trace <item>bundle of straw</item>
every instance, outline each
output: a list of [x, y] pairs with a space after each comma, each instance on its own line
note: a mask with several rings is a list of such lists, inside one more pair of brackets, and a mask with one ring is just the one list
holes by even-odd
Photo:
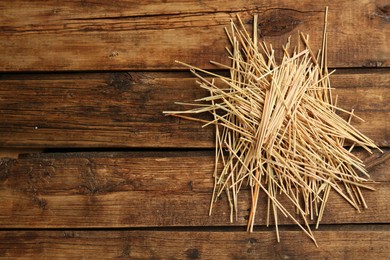
[[[316, 243], [315, 239], [309, 225], [309, 220], [316, 218], [317, 227], [321, 220], [331, 190], [333, 189], [358, 210], [360, 205], [367, 207], [360, 188], [373, 189], [366, 184], [370, 179], [361, 160], [350, 152], [357, 144], [371, 153], [370, 148], [377, 148], [373, 142], [349, 124], [352, 117], [360, 118], [350, 112], [336, 107], [336, 101], [332, 97], [327, 62], [327, 9], [326, 12], [322, 48], [316, 57], [308, 44], [308, 36], [299, 34], [305, 49], [295, 48], [291, 50], [290, 41], [283, 48], [283, 56], [280, 63], [276, 62], [274, 48], [257, 40], [257, 15], [254, 15], [253, 40], [240, 19], [238, 26], [231, 20], [230, 30], [226, 30], [232, 49], [226, 49], [233, 64], [229, 66], [213, 62], [219, 66], [230, 70], [230, 77], [215, 74], [184, 63], [198, 79], [199, 86], [209, 91], [210, 95], [197, 100], [195, 104], [196, 108], [183, 111], [164, 111], [170, 115], [205, 122], [205, 126], [213, 124], [216, 130], [215, 180], [210, 213], [214, 202], [225, 190], [231, 207], [231, 222], [237, 216], [238, 204], [237, 196], [244, 184], [249, 185], [251, 190], [251, 208], [247, 230], [253, 230], [258, 199], [262, 191], [268, 197], [267, 226], [272, 212], [276, 228], [277, 240], [280, 241], [278, 229], [278, 213], [290, 218]], [[197, 114], [205, 112], [211, 113], [214, 120], [206, 121], [182, 114]], [[281, 201], [282, 196], [289, 203], [294, 205], [296, 212], [290, 212]], [[354, 144], [348, 150], [342, 146], [346, 139]], [[345, 121], [335, 111], [349, 114], [349, 120]], [[210, 80], [198, 73], [203, 72], [215, 78]]]

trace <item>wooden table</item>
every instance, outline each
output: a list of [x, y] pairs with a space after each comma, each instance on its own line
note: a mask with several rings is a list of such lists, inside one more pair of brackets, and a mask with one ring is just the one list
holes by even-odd
[[203, 95], [188, 71], [173, 60], [179, 60], [206, 69], [216, 70], [209, 60], [229, 64], [224, 49], [228, 44], [223, 29], [238, 13], [250, 29], [253, 14], [259, 14], [259, 35], [276, 46], [281, 46], [290, 35], [296, 36], [300, 30], [308, 34], [314, 50], [320, 47], [325, 4], [310, 0], [296, 1], [135, 1], [129, 0], [107, 1], [2, 0], [0, 4], [0, 218], [0, 257], [24, 259], [38, 258], [57, 259], [61, 258], [200, 259], [390, 259], [390, 154], [389, 150], [390, 76], [389, 1], [325, 1], [329, 8], [329, 67], [338, 69], [331, 79], [341, 107], [352, 109], [367, 121], [352, 123], [382, 147], [384, 153], [366, 154], [359, 148], [356, 153], [363, 158], [375, 183], [376, 192], [363, 191], [369, 207], [359, 213], [336, 194], [332, 194], [321, 226], [315, 233], [319, 249], [289, 220], [281, 219], [281, 242], [277, 244], [274, 227], [265, 227], [265, 202], [260, 204], [254, 233], [245, 233], [249, 205], [248, 195], [243, 192], [237, 221], [230, 224], [226, 197], [218, 202], [209, 218], [208, 211], [212, 188], [213, 150], [213, 128], [202, 128], [198, 123], [164, 116], [161, 111], [181, 108], [174, 101], [190, 101]]

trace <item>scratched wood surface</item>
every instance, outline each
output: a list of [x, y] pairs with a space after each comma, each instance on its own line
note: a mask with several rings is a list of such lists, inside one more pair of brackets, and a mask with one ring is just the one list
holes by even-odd
[[[264, 231], [258, 231], [251, 234], [234, 231], [229, 232], [213, 231], [112, 231], [105, 232], [99, 231], [80, 231], [76, 230], [62, 231], [0, 231], [0, 251], [6, 257], [14, 257], [18, 259], [30, 259], [39, 255], [48, 259], [61, 258], [80, 259], [94, 259], [98, 256], [113, 259], [214, 259], [243, 259], [243, 255], [247, 259], [361, 259], [363, 255], [369, 259], [387, 259], [390, 252], [388, 245], [390, 241], [390, 231], [388, 227], [380, 225], [372, 228], [364, 228], [353, 226], [331, 228], [315, 232], [321, 249], [316, 249], [310, 241], [301, 239], [301, 231], [281, 231], [282, 240], [279, 244], [274, 242], [274, 234]], [[356, 243], [356, 238], [359, 238], [359, 243]]]
[[388, 66], [390, 53], [388, 46], [389, 24], [389, 4], [382, 0], [356, 1], [341, 0], [322, 3], [314, 3], [310, 0], [299, 1], [253, 0], [244, 2], [237, 0], [227, 2], [223, 1], [149, 1], [145, 4], [141, 1], [127, 0], [94, 4], [87, 1], [65, 1], [60, 5], [55, 1], [3, 0], [0, 4], [1, 13], [0, 18], [1, 31], [0, 36], [0, 71], [106, 70], [149, 69], [164, 69], [181, 68], [172, 61], [178, 59], [194, 65], [211, 68], [209, 60], [227, 62], [224, 47], [228, 44], [223, 29], [236, 14], [240, 14], [246, 24], [250, 25], [252, 21], [251, 15], [259, 13], [259, 34], [277, 46], [284, 44], [289, 35], [296, 35], [299, 30], [311, 35], [313, 48], [319, 50], [325, 5], [329, 5], [329, 66], [334, 67], [379, 67]]
[[[202, 128], [200, 123], [164, 116], [162, 110], [181, 110], [189, 108], [173, 104], [177, 101], [189, 102], [207, 95], [187, 73], [119, 72], [121, 73], [92, 73], [47, 75], [43, 74], [3, 76], [0, 80], [0, 91], [2, 99], [0, 103], [0, 115], [3, 119], [0, 128], [0, 145], [4, 147], [44, 147], [48, 148], [63, 147], [183, 147], [211, 148], [214, 144], [213, 127]], [[339, 96], [339, 106], [348, 110], [355, 109], [355, 113], [366, 121], [353, 120], [352, 124], [362, 131], [379, 145], [389, 146], [389, 139], [390, 91], [390, 69], [372, 70], [341, 70], [332, 79], [332, 86], [337, 89], [333, 93]]]
[[[172, 1], [152, 0], [84, 1], [2, 0], [0, 7], [0, 258], [15, 259], [83, 259], [110, 258], [149, 259], [390, 259], [390, 159], [389, 141], [390, 91], [389, 4], [387, 0], [329, 1], [324, 2], [283, 0], [215, 1], [176, 0]], [[371, 155], [358, 148], [354, 153], [363, 159], [372, 178], [375, 191], [363, 190], [368, 207], [358, 212], [339, 196], [332, 192], [321, 226], [315, 233], [319, 249], [287, 219], [280, 219], [281, 242], [277, 243], [273, 226], [266, 228], [266, 197], [260, 198], [255, 232], [251, 234], [244, 232], [249, 212], [248, 190], [242, 190], [237, 220], [231, 224], [227, 198], [217, 201], [211, 217], [208, 212], [212, 189], [213, 153], [213, 128], [201, 128], [199, 123], [163, 116], [162, 110], [182, 109], [174, 101], [191, 101], [205, 94], [197, 86], [191, 74], [173, 60], [179, 60], [204, 68], [226, 73], [208, 62], [213, 60], [228, 64], [224, 48], [228, 45], [223, 29], [239, 13], [246, 27], [251, 28], [253, 14], [259, 14], [258, 35], [276, 47], [284, 43], [291, 34], [294, 42], [299, 31], [309, 34], [313, 49], [320, 48], [325, 5], [329, 6], [329, 66], [337, 69], [331, 80], [341, 108], [354, 110], [365, 122], [353, 121], [354, 125], [375, 141], [385, 153], [375, 152]]]
[[[235, 225], [244, 226], [248, 218], [250, 203], [249, 191], [241, 193], [238, 220], [230, 224], [230, 212], [226, 198], [216, 203], [212, 216], [208, 217], [209, 204], [213, 185], [212, 176], [214, 167], [213, 151], [185, 152], [144, 152], [41, 154], [17, 159], [2, 159], [0, 166], [0, 196], [2, 200], [0, 215], [0, 228], [93, 228], [163, 226], [216, 226]], [[322, 223], [327, 224], [368, 223], [390, 223], [390, 206], [387, 199], [390, 195], [390, 150], [386, 149], [383, 154], [378, 152], [370, 156], [361, 150], [355, 153], [364, 160], [372, 177], [377, 183], [372, 184], [376, 191], [363, 191], [369, 207], [359, 213], [335, 193], [331, 194], [329, 205], [324, 215]], [[257, 215], [257, 224], [264, 225], [266, 220], [266, 207], [259, 207]], [[280, 218], [280, 224], [291, 224], [291, 220]], [[266, 205], [266, 198], [262, 196], [258, 205]], [[293, 208], [288, 209], [294, 213]], [[285, 200], [285, 205], [290, 204]]]

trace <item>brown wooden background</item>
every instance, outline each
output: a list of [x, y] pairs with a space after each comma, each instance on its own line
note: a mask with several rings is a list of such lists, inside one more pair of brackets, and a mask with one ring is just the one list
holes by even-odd
[[[0, 257], [24, 259], [38, 258], [57, 259], [63, 258], [196, 259], [390, 259], [390, 154], [389, 150], [390, 78], [390, 2], [377, 0], [299, 1], [238, 1], [134, 1], [130, 0], [104, 1], [73, 0], [65, 1], [2, 0], [0, 7]], [[212, 185], [213, 148], [213, 128], [200, 128], [198, 123], [163, 116], [162, 111], [180, 108], [173, 101], [190, 101], [203, 95], [188, 72], [173, 61], [180, 60], [206, 69], [215, 69], [208, 60], [227, 63], [224, 47], [228, 45], [223, 29], [236, 14], [240, 14], [246, 24], [250, 27], [252, 14], [259, 14], [259, 35], [279, 47], [288, 37], [302, 31], [309, 34], [313, 48], [319, 48], [320, 44], [325, 5], [329, 5], [329, 66], [338, 70], [332, 79], [341, 107], [354, 110], [367, 121], [353, 123], [380, 146], [385, 152], [369, 155], [358, 149], [356, 153], [364, 159], [375, 184], [376, 192], [364, 191], [369, 208], [358, 213], [337, 195], [332, 193], [321, 227], [315, 234], [319, 244], [319, 249], [290, 221], [281, 219], [281, 242], [277, 243], [273, 227], [265, 228], [265, 207], [260, 205], [254, 234], [246, 234], [245, 227], [249, 212], [248, 194], [242, 193], [238, 221], [229, 224], [229, 211], [226, 199], [219, 200], [211, 217], [207, 217]]]

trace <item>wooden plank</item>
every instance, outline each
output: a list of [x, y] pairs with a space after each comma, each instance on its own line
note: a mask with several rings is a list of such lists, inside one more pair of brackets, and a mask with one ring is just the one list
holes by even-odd
[[2, 256], [8, 259], [29, 259], [33, 258], [48, 259], [79, 259], [96, 259], [96, 255], [101, 259], [125, 258], [134, 259], [362, 259], [388, 259], [390, 255], [390, 230], [388, 225], [370, 230], [359, 228], [341, 228], [341, 230], [331, 230], [314, 232], [319, 244], [319, 249], [299, 231], [281, 231], [281, 242], [277, 243], [273, 232], [267, 231], [260, 231], [249, 234], [242, 232], [212, 232], [208, 231], [200, 232], [178, 231], [79, 231], [75, 230], [63, 231], [0, 231], [0, 251]]
[[[228, 203], [225, 197], [219, 201], [214, 208], [212, 216], [208, 218], [208, 212], [212, 189], [213, 155], [212, 151], [186, 152], [175, 152], [85, 153], [45, 154], [28, 156], [20, 159], [2, 159], [0, 166], [0, 196], [2, 200], [0, 207], [0, 228], [70, 228], [172, 226], [207, 226], [246, 225], [250, 208], [249, 189], [240, 193], [239, 213], [236, 223], [230, 223]], [[390, 209], [388, 201], [390, 194], [390, 152], [387, 148], [384, 154], [376, 153], [368, 158], [366, 153], [358, 152], [358, 156], [365, 158], [372, 178], [378, 182], [372, 185], [377, 191], [363, 191], [369, 208], [359, 213], [335, 192], [331, 193], [322, 223], [390, 223]], [[264, 225], [266, 218], [266, 197], [262, 196], [259, 200], [256, 224]], [[280, 224], [291, 224], [291, 220], [280, 218]]]
[[[196, 147], [210, 148], [214, 146], [213, 127], [202, 128], [200, 123], [163, 116], [162, 110], [182, 110], [187, 108], [173, 104], [177, 101], [190, 102], [207, 94], [200, 89], [188, 73], [158, 73], [131, 72], [127, 73], [97, 73], [19, 75], [2, 75], [0, 82], [0, 147], [32, 147], [39, 148], [62, 147]], [[343, 71], [333, 76], [331, 85], [336, 88], [335, 94], [339, 94], [339, 106], [348, 110], [354, 108], [356, 114], [364, 118], [367, 122], [353, 121], [355, 126], [381, 146], [389, 146], [390, 84], [390, 70]]]
[[184, 68], [173, 62], [179, 60], [206, 68], [212, 68], [209, 60], [228, 62], [224, 49], [228, 43], [223, 29], [236, 14], [240, 14], [246, 25], [250, 26], [253, 14], [259, 14], [259, 34], [275, 46], [280, 46], [286, 42], [289, 35], [296, 35], [300, 31], [310, 34], [313, 48], [319, 49], [321, 42], [325, 5], [329, 5], [329, 66], [334, 67], [378, 67], [389, 66], [390, 49], [388, 44], [389, 40], [389, 11], [385, 1], [334, 1], [323, 3], [308, 0], [300, 1], [260, 1], [254, 0], [242, 2], [238, 0], [230, 1], [228, 5], [223, 0], [202, 2], [196, 1], [150, 1], [146, 4], [140, 1], [124, 0], [107, 3], [98, 3], [82, 1], [66, 1], [58, 5], [58, 1], [3, 0], [0, 4], [0, 48], [3, 52], [0, 56], [0, 71], [49, 71], [155, 69]]

